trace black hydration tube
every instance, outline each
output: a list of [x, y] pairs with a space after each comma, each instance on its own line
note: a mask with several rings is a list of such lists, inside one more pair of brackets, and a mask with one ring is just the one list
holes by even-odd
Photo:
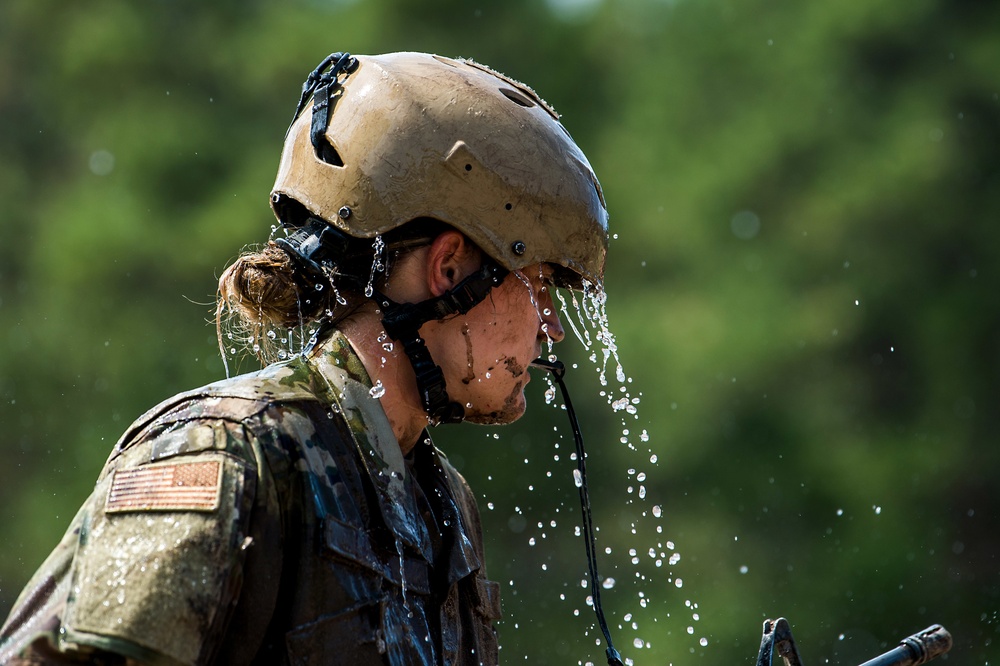
[[621, 655], [614, 647], [601, 602], [600, 592], [601, 580], [598, 573], [595, 550], [596, 548], [587, 482], [583, 436], [568, 392], [563, 380], [566, 370], [564, 364], [558, 360], [550, 361], [539, 358], [532, 362], [530, 366], [549, 371], [559, 386], [574, 436], [577, 460], [577, 468], [580, 476], [579, 491], [583, 520], [583, 529], [589, 568], [592, 600], [601, 630], [607, 643], [606, 653], [609, 666], [623, 666]]

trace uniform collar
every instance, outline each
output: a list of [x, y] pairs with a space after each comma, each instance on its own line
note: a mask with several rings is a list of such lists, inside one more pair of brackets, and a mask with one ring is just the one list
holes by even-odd
[[425, 527], [411, 518], [417, 515], [414, 495], [410, 486], [414, 482], [407, 471], [400, 446], [380, 402], [371, 394], [372, 382], [359, 358], [341, 332], [335, 330], [306, 353], [305, 361], [316, 370], [326, 385], [317, 386], [318, 391], [327, 393], [326, 398], [338, 406], [350, 429], [361, 463], [374, 484], [379, 509], [385, 523], [397, 539], [422, 553], [430, 554], [430, 543]]

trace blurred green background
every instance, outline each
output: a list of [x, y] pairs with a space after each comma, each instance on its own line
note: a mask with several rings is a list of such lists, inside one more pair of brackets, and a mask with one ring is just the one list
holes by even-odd
[[[0, 11], [0, 616], [7, 610], [88, 493], [113, 443], [131, 420], [162, 398], [223, 376], [210, 317], [216, 278], [243, 246], [266, 240], [273, 220], [266, 204], [284, 133], [306, 73], [329, 52], [427, 51], [475, 58], [530, 84], [558, 110], [602, 179], [615, 233], [608, 266], [608, 312], [638, 414], [611, 411], [585, 349], [570, 336], [560, 354], [579, 366], [569, 380], [587, 437], [601, 572], [617, 581], [603, 592], [616, 644], [636, 664], [753, 663], [765, 617], [788, 616], [806, 664], [858, 664], [935, 621], [955, 633], [954, 663], [996, 664], [1000, 622], [1000, 452], [997, 445], [1000, 362], [1000, 4], [983, 0], [482, 0], [97, 1], [5, 0]], [[545, 406], [538, 381], [529, 417], [509, 428], [442, 427], [434, 435], [482, 498], [491, 576], [504, 584], [504, 663], [561, 664], [604, 663], [582, 581], [586, 572], [564, 414]]]

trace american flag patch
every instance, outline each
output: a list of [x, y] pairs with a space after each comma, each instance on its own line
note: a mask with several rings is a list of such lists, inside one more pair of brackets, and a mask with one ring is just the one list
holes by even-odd
[[104, 513], [140, 512], [145, 511], [214, 511], [219, 505], [222, 482], [222, 465], [220, 461], [196, 461], [178, 463], [149, 465], [136, 468], [115, 470]]

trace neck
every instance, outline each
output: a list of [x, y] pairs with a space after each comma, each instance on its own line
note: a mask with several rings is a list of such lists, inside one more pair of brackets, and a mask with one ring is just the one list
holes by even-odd
[[[370, 308], [365, 309], [341, 323], [338, 327], [347, 338], [363, 364], [374, 385], [380, 382], [384, 390], [380, 400], [404, 456], [415, 446], [428, 421], [417, 391], [415, 378], [409, 361], [399, 344], [386, 337], [378, 315]], [[384, 346], [391, 343], [391, 352]]]

